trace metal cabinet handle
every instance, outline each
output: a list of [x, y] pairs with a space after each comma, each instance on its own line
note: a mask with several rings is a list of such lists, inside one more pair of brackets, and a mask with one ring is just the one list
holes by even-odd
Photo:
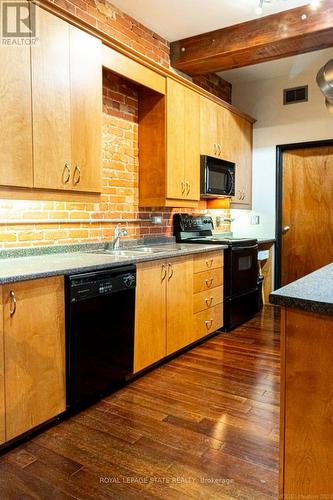
[[162, 264], [161, 269], [161, 281], [163, 282], [165, 279], [167, 275], [167, 269], [165, 264]]
[[10, 316], [13, 316], [15, 314], [17, 307], [17, 303], [15, 293], [12, 289], [9, 294], [10, 296], [11, 303], [10, 312]]
[[63, 184], [67, 184], [69, 182], [71, 174], [71, 169], [68, 163], [66, 162], [63, 170], [62, 177], [62, 182]]
[[171, 263], [169, 263], [168, 266], [169, 270], [168, 279], [169, 280], [171, 279], [174, 273], [173, 268]]
[[212, 258], [210, 259], [206, 259], [206, 266], [209, 268], [211, 268], [213, 264], [213, 260], [215, 259]]
[[210, 299], [206, 298], [205, 300], [207, 307], [210, 307], [211, 306], [213, 301], [213, 297], [208, 298]]
[[218, 155], [221, 156], [222, 150], [222, 149], [220, 144], [216, 145], [218, 146]]
[[217, 145], [218, 144], [214, 143], [214, 155], [217, 155], [218, 153]]
[[208, 330], [211, 329], [213, 323], [213, 319], [209, 319], [211, 320], [206, 320], [205, 323], [206, 327]]
[[185, 193], [185, 181], [181, 181], [181, 190], [183, 196]]
[[209, 279], [206, 279], [205, 282], [207, 287], [210, 288], [211, 288], [211, 287], [213, 283], [213, 278]]
[[246, 199], [245, 198], [245, 191], [243, 188], [242, 200]]
[[242, 194], [240, 190], [238, 190], [239, 196], [238, 194], [238, 199], [241, 200], [242, 198]]
[[186, 194], [189, 195], [190, 191], [190, 182], [188, 181], [186, 181]]
[[73, 179], [73, 184], [75, 185], [79, 184], [79, 183], [81, 179], [81, 171], [79, 166], [77, 165], [76, 165], [74, 170]]

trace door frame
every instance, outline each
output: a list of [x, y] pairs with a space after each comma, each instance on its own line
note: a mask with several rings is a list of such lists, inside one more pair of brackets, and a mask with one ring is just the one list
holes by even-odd
[[275, 250], [274, 279], [274, 290], [275, 290], [281, 287], [281, 263], [282, 241], [282, 202], [283, 188], [282, 190], [283, 182], [283, 156], [284, 152], [295, 149], [303, 149], [317, 147], [333, 146], [333, 139], [329, 139], [325, 140], [311, 141], [279, 145], [276, 146], [276, 215], [275, 220], [276, 224], [275, 239], [276, 237]]

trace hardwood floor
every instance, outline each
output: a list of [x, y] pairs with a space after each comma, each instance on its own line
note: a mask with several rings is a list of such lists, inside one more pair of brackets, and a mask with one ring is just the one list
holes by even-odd
[[65, 499], [69, 498], [88, 499], [114, 498], [119, 500], [142, 499], [256, 499], [277, 498], [277, 487], [279, 407], [279, 310], [268, 305], [263, 312], [245, 325], [227, 334], [221, 334], [144, 376], [89, 409], [46, 431], [0, 458], [0, 499]]

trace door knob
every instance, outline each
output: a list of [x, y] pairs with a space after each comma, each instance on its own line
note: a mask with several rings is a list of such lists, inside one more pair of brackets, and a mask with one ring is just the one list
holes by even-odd
[[285, 234], [290, 230], [290, 226], [284, 226], [282, 230], [282, 234]]

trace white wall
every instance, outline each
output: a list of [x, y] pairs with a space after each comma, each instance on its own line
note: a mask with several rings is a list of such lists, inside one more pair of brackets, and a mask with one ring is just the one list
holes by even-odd
[[[322, 64], [320, 58], [304, 72], [294, 65], [289, 75], [257, 81], [233, 83], [233, 104], [242, 110], [257, 119], [254, 128], [253, 175], [253, 211], [239, 210], [232, 210], [232, 215], [236, 220], [232, 225], [232, 230], [236, 235], [275, 237], [275, 183], [276, 161], [276, 145], [324, 139], [333, 139], [333, 115], [327, 111], [324, 102], [324, 98], [316, 84], [315, 77]], [[309, 102], [283, 106], [283, 89], [307, 84], [309, 88]], [[251, 214], [258, 214], [260, 218], [260, 225], [250, 225]], [[333, 49], [331, 56], [333, 58]]]

